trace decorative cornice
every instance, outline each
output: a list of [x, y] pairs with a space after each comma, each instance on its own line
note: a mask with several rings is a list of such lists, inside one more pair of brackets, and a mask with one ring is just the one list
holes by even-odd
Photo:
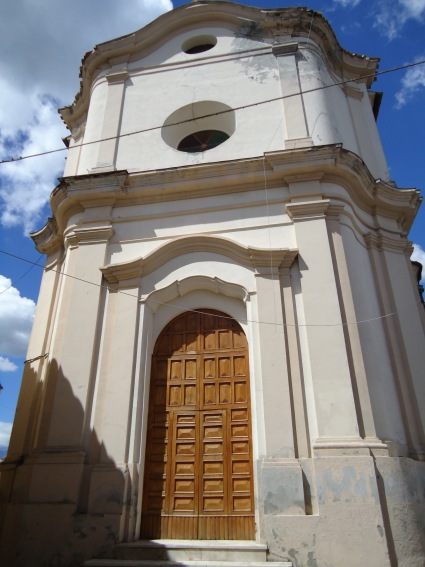
[[63, 178], [59, 178], [60, 183], [54, 190], [51, 195], [50, 204], [58, 225], [63, 230], [65, 229], [69, 216], [77, 211], [82, 211], [88, 207], [110, 205], [114, 204], [118, 195], [124, 191], [127, 178], [127, 171], [113, 171]]
[[[414, 219], [421, 200], [419, 191], [412, 189], [400, 189], [392, 185], [373, 178], [365, 164], [358, 156], [336, 144], [271, 152], [262, 157], [133, 173], [129, 174], [125, 171], [110, 172], [63, 178], [51, 195], [51, 204], [59, 236], [63, 233], [71, 216], [90, 207], [109, 205], [116, 207], [166, 202], [170, 200], [197, 199], [259, 190], [264, 184], [264, 170], [267, 177], [267, 186], [288, 192], [287, 185], [315, 180], [315, 187], [301, 187], [296, 197], [316, 201], [319, 196], [334, 201], [342, 200], [351, 203], [353, 210], [369, 215], [371, 221], [380, 215], [397, 221], [401, 237], [406, 235]], [[327, 192], [325, 183], [335, 185], [344, 190], [346, 194]], [[49, 227], [35, 233], [41, 242], [48, 239]], [[43, 230], [47, 231], [45, 236], [41, 237]]]
[[286, 204], [286, 211], [290, 218], [295, 222], [319, 219], [324, 219], [330, 204], [330, 200], [320, 200], [318, 201], [310, 201], [291, 203]]
[[398, 240], [394, 239], [378, 234], [369, 233], [364, 235], [364, 239], [366, 243], [368, 249], [374, 249], [380, 251], [384, 251], [384, 250], [401, 253], [409, 256], [410, 257], [412, 249], [412, 243], [406, 239]]
[[113, 264], [99, 268], [109, 284], [116, 284], [120, 282], [135, 279], [141, 277], [143, 272], [143, 258], [137, 258], [137, 259], [121, 263]]
[[349, 97], [357, 100], [361, 100], [364, 96], [364, 92], [362, 91], [357, 87], [353, 87], [352, 85], [346, 84], [341, 87], [344, 93]]
[[249, 293], [243, 286], [222, 280], [216, 277], [212, 278], [205, 276], [191, 276], [181, 280], [177, 280], [165, 287], [154, 291], [140, 299], [141, 302], [149, 304], [153, 312], [156, 312], [160, 304], [168, 302], [185, 295], [193, 291], [198, 291], [202, 290], [209, 291], [213, 293], [237, 298], [245, 302], [249, 300]]
[[331, 203], [328, 208], [326, 212], [326, 217], [331, 220], [340, 220], [341, 215], [342, 215], [345, 210], [345, 206], [343, 205], [337, 204], [333, 204]]
[[292, 43], [280, 44], [276, 44], [272, 46], [272, 52], [276, 57], [295, 54], [298, 50], [298, 43], [294, 42], [290, 42]]
[[[82, 124], [72, 132], [72, 139], [75, 144], [76, 144], [81, 140], [84, 135], [85, 131], [86, 124], [85, 122]], [[73, 147], [70, 148], [73, 149]]]
[[118, 84], [123, 83], [127, 80], [128, 76], [129, 76], [127, 71], [123, 71], [121, 72], [111, 73], [105, 76], [109, 85], [114, 84]]
[[75, 247], [80, 245], [105, 243], [108, 242], [115, 232], [111, 226], [101, 226], [99, 227], [93, 227], [75, 228], [73, 232], [69, 234], [66, 238], [67, 244], [68, 242], [71, 247]]
[[[220, 25], [246, 35], [281, 42], [283, 37], [299, 38], [319, 45], [333, 70], [346, 78], [358, 79], [362, 76], [372, 75], [378, 66], [378, 59], [352, 54], [341, 47], [329, 23], [320, 13], [303, 8], [263, 9], [249, 7], [230, 2], [205, 2], [201, 0], [182, 6], [164, 14], [148, 25], [136, 32], [98, 45], [84, 57], [80, 71], [81, 87], [72, 105], [62, 108], [59, 113], [70, 130], [80, 122], [84, 120], [84, 116], [88, 109], [91, 87], [98, 74], [106, 65], [110, 65], [117, 61], [126, 61], [143, 58], [155, 49], [160, 49], [162, 43], [183, 30], [204, 25]], [[369, 88], [374, 79], [370, 77], [365, 80]], [[281, 46], [277, 46], [275, 51], [279, 51]]]
[[290, 266], [298, 254], [298, 250], [292, 249], [283, 249], [275, 250], [246, 247], [226, 238], [214, 236], [206, 236], [201, 234], [177, 238], [164, 244], [143, 258], [138, 259], [118, 264], [114, 264], [101, 268], [102, 273], [109, 283], [113, 284], [123, 280], [137, 278], [151, 273], [167, 262], [178, 256], [191, 253], [212, 253], [226, 257], [241, 265], [260, 271], [265, 267], [277, 268]]
[[[357, 155], [343, 148], [341, 144], [311, 147], [285, 152], [271, 152], [264, 155], [274, 172], [280, 171], [286, 182], [293, 174], [293, 170], [302, 171], [303, 180], [307, 181], [309, 176], [316, 181], [318, 172], [323, 173], [322, 181], [337, 184], [345, 188], [352, 202], [371, 215], [381, 215], [396, 219], [405, 235], [410, 228], [422, 199], [419, 191], [415, 189], [401, 189], [380, 179], [375, 180], [361, 158]], [[268, 180], [274, 176], [268, 174]]]
[[37, 251], [48, 256], [63, 248], [63, 241], [58, 233], [56, 219], [49, 217], [47, 222], [43, 228], [38, 231], [30, 233], [30, 235], [36, 247]]

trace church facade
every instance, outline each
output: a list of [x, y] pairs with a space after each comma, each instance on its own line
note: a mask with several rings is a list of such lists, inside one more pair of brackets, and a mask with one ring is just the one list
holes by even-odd
[[8, 456], [0, 466], [0, 558], [8, 565], [71, 566], [98, 557], [114, 557], [116, 545], [144, 540], [249, 541], [267, 545], [269, 561], [291, 562], [294, 567], [328, 566], [420, 567], [425, 563], [425, 485], [425, 315], [410, 262], [412, 248], [407, 236], [421, 199], [417, 189], [400, 189], [390, 178], [376, 125], [381, 95], [371, 89], [379, 60], [349, 53], [340, 46], [328, 22], [318, 13], [302, 8], [264, 10], [221, 1], [196, 0], [158, 18], [140, 31], [96, 46], [82, 61], [80, 91], [72, 105], [59, 111], [70, 132], [66, 171], [51, 195], [52, 218], [32, 237], [46, 263]]

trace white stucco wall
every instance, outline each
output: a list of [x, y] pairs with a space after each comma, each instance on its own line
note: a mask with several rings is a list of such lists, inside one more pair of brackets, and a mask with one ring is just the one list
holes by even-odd
[[[277, 13], [268, 14], [263, 28], [250, 19], [260, 12], [225, 2], [193, 2], [179, 10], [200, 10], [198, 19], [189, 21], [170, 14], [173, 24], [165, 35], [146, 29], [146, 40], [135, 35], [103, 45], [84, 62], [82, 95], [68, 117], [74, 135], [63, 181], [52, 195], [53, 221], [33, 237], [40, 251], [48, 253], [48, 268], [44, 277], [29, 356], [47, 351], [46, 360], [34, 362], [26, 370], [9, 460], [1, 465], [0, 491], [6, 503], [0, 512], [5, 527], [0, 553], [8, 566], [13, 558], [41, 564], [48, 548], [47, 566], [70, 565], [94, 555], [114, 555], [114, 543], [139, 539], [152, 353], [157, 338], [166, 324], [184, 310], [216, 309], [234, 318], [244, 330], [249, 344], [256, 539], [267, 543], [271, 559], [289, 559], [296, 567], [369, 565], [411, 567], [423, 560], [414, 494], [423, 494], [423, 407], [424, 325], [408, 270], [406, 232], [417, 208], [418, 195], [374, 180], [389, 178], [365, 84], [326, 87], [339, 81], [332, 48], [353, 74], [361, 75], [368, 61], [342, 52], [319, 15], [302, 31], [303, 9], [283, 11], [300, 23], [299, 36], [281, 31], [286, 24]], [[178, 141], [190, 132], [214, 127], [214, 116], [203, 122], [197, 102], [214, 112], [226, 105], [235, 111], [231, 121], [218, 116], [216, 124], [231, 134], [225, 143], [201, 154], [175, 150]], [[201, 36], [218, 40], [213, 49], [192, 56], [181, 51], [186, 41]], [[185, 120], [192, 107], [200, 124], [175, 126], [177, 133], [167, 136], [161, 128], [168, 118], [178, 119], [181, 108]], [[221, 14], [221, 22], [201, 15], [212, 7]], [[111, 141], [78, 147], [79, 141], [94, 142], [107, 135]], [[238, 12], [238, 24], [228, 16], [228, 10]], [[124, 134], [147, 129], [151, 131], [128, 136]], [[413, 551], [405, 551], [408, 536]], [[315, 91], [299, 96], [298, 89]]]

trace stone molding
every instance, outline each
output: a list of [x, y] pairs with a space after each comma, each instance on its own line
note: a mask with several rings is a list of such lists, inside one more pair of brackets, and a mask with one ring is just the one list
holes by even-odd
[[330, 204], [330, 200], [322, 200], [318, 201], [312, 201], [289, 203], [286, 206], [286, 210], [289, 216], [294, 222], [307, 221], [324, 218], [328, 209]]
[[[380, 180], [374, 180], [365, 164], [357, 155], [342, 148], [340, 144], [325, 146], [301, 148], [268, 153], [263, 157], [202, 165], [135, 173], [130, 174], [126, 171], [107, 172], [62, 178], [52, 193], [50, 200], [54, 218], [42, 229], [32, 234], [39, 251], [44, 251], [56, 246], [63, 246], [63, 232], [70, 216], [94, 205], [126, 206], [136, 204], [163, 202], [171, 198], [175, 200], [259, 190], [264, 184], [264, 168], [266, 163], [268, 188], [281, 188], [291, 183], [312, 180], [337, 184], [344, 189], [354, 206], [372, 216], [379, 214], [397, 219], [403, 236], [409, 230], [421, 201], [420, 194], [416, 189], [399, 189]], [[53, 245], [54, 237], [59, 240]]]
[[125, 70], [126, 71], [117, 72], [106, 75], [106, 79], [109, 85], [114, 84], [118, 84], [123, 83], [128, 79], [129, 75], [127, 71]]
[[364, 96], [364, 92], [357, 88], [347, 83], [341, 87], [346, 96], [357, 100], [361, 100]]
[[205, 276], [190, 276], [181, 280], [177, 280], [165, 287], [154, 291], [141, 298], [139, 302], [149, 304], [150, 308], [155, 313], [160, 305], [167, 302], [183, 296], [193, 291], [197, 291], [204, 290], [229, 297], [233, 297], [241, 300], [245, 302], [249, 301], [251, 294], [244, 287], [234, 283], [228, 282], [216, 277], [212, 278]]
[[99, 227], [76, 228], [72, 233], [67, 236], [66, 241], [72, 248], [76, 247], [80, 245], [105, 243], [110, 240], [114, 233], [112, 226], [103, 226]]
[[[355, 80], [364, 75], [372, 75], [378, 65], [378, 59], [360, 56], [348, 52], [340, 46], [328, 21], [319, 13], [304, 8], [262, 9], [244, 6], [231, 2], [207, 3], [200, 0], [186, 5], [164, 14], [148, 25], [136, 32], [98, 45], [83, 58], [81, 69], [81, 87], [72, 105], [60, 109], [61, 118], [70, 130], [82, 121], [88, 109], [92, 84], [100, 72], [117, 61], [123, 61], [123, 65], [132, 60], [141, 59], [152, 50], [153, 46], [158, 43], [158, 37], [167, 37], [173, 34], [177, 26], [181, 26], [182, 17], [188, 27], [199, 27], [215, 20], [229, 28], [240, 31], [247, 28], [247, 22], [254, 26], [259, 37], [269, 38], [286, 36], [303, 38], [319, 45], [329, 61], [329, 65], [345, 77], [351, 77]], [[373, 79], [367, 78], [367, 87], [371, 86]]]
[[114, 264], [102, 267], [101, 270], [108, 283], [113, 284], [126, 279], [139, 278], [152, 272], [170, 260], [180, 255], [199, 252], [206, 253], [212, 253], [227, 257], [237, 263], [256, 270], [269, 265], [276, 268], [290, 266], [298, 254], [298, 249], [283, 249], [275, 250], [254, 248], [244, 246], [224, 237], [206, 236], [201, 234], [177, 238], [164, 244], [144, 257], [118, 264]]
[[369, 233], [364, 235], [364, 239], [366, 243], [367, 249], [374, 249], [380, 251], [384, 251], [384, 250], [401, 253], [406, 255], [410, 257], [413, 250], [413, 247], [411, 242], [407, 240], [397, 240], [386, 236]]
[[[77, 144], [83, 137], [85, 133], [85, 131], [86, 123], [83, 123], [72, 132], [71, 136], [74, 143], [75, 144]], [[74, 149], [73, 145], [70, 149]]]
[[331, 203], [330, 204], [326, 212], [326, 217], [330, 220], [335, 220], [339, 221], [342, 215], [345, 211], [345, 206], [343, 205]]
[[313, 451], [317, 456], [334, 455], [346, 455], [365, 454], [369, 455], [371, 451], [375, 453], [376, 452], [384, 456], [388, 455], [388, 446], [378, 438], [359, 438], [318, 438], [313, 443]]
[[43, 254], [51, 255], [52, 254], [63, 248], [63, 241], [58, 231], [57, 223], [55, 218], [49, 218], [44, 227], [38, 231], [30, 233], [30, 235], [36, 247], [37, 251]]
[[298, 50], [298, 43], [296, 42], [290, 42], [292, 43], [280, 44], [276, 44], [272, 46], [272, 52], [276, 57], [295, 54]]
[[50, 448], [46, 451], [32, 454], [25, 459], [25, 464], [84, 464], [86, 457], [86, 452], [75, 450], [67, 450], [62, 447]]

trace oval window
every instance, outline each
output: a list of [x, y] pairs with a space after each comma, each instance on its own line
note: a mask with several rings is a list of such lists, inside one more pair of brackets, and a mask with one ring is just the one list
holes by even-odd
[[190, 153], [203, 152], [214, 148], [226, 141], [229, 137], [229, 135], [219, 130], [206, 130], [202, 131], [196, 132], [185, 137], [178, 145], [177, 150]]
[[211, 49], [216, 46], [217, 41], [217, 37], [210, 35], [204, 35], [200, 36], [193, 37], [185, 41], [182, 46], [182, 50], [187, 54], [194, 54], [201, 53], [207, 51]]
[[217, 147], [222, 144], [234, 134], [236, 127], [235, 111], [230, 107], [222, 102], [205, 100], [191, 103], [176, 110], [165, 120], [161, 132], [164, 142], [174, 149], [186, 153], [200, 153]]

